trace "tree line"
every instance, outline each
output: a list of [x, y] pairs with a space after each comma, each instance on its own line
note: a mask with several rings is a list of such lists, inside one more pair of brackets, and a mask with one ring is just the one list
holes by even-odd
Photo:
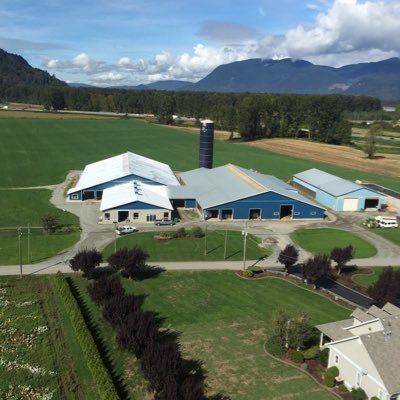
[[180, 91], [172, 92], [149, 90], [130, 90], [126, 89], [20, 86], [4, 86], [0, 87], [0, 101], [20, 101], [43, 105], [48, 109], [61, 110], [65, 108], [69, 110], [147, 114], [155, 115], [160, 123], [171, 124], [175, 115], [193, 118], [198, 121], [203, 118], [211, 118], [215, 123], [216, 129], [239, 132], [243, 140], [253, 140], [259, 138], [286, 137], [295, 137], [304, 136], [311, 140], [328, 143], [343, 144], [350, 142], [351, 128], [349, 124], [343, 117], [343, 112], [381, 110], [380, 99], [365, 96], [331, 95], [258, 94], [238, 93], [189, 92]]

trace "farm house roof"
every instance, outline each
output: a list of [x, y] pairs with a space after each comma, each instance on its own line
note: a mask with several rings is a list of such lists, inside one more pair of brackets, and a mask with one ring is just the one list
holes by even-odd
[[87, 165], [81, 175], [76, 187], [69, 189], [68, 194], [82, 190], [127, 176], [134, 175], [165, 185], [179, 185], [178, 180], [168, 165], [130, 152], [109, 158]]
[[171, 210], [173, 209], [168, 196], [167, 188], [164, 186], [146, 184], [142, 182], [131, 181], [130, 182], [118, 185], [108, 188], [103, 191], [103, 196], [100, 207], [100, 211], [105, 211], [138, 201], [147, 204], [161, 208]]

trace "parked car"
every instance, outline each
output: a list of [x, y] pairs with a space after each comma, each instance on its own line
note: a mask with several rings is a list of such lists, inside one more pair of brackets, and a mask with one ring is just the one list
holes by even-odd
[[378, 227], [381, 228], [398, 228], [398, 224], [397, 221], [393, 220], [383, 220], [378, 222]]
[[116, 229], [116, 234], [118, 235], [122, 235], [132, 233], [137, 231], [139, 230], [135, 227], [131, 226], [118, 226]]
[[175, 220], [167, 219], [168, 218], [164, 218], [160, 220], [155, 220], [154, 223], [155, 225], [160, 226], [170, 225], [174, 225], [176, 224]]

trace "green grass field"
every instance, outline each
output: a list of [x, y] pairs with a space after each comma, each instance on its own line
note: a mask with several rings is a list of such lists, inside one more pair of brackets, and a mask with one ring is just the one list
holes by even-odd
[[[0, 149], [0, 167], [2, 171], [0, 178], [0, 188], [44, 185], [62, 182], [69, 170], [82, 169], [86, 164], [128, 151], [130, 151], [170, 164], [173, 170], [180, 171], [197, 168], [199, 136], [174, 129], [151, 124], [141, 120], [65, 120], [0, 118], [0, 138], [2, 145]], [[291, 178], [293, 174], [313, 167], [319, 168], [349, 179], [365, 179], [400, 191], [400, 182], [393, 178], [352, 170], [338, 166], [298, 159], [234, 143], [215, 141], [214, 154], [214, 165], [216, 166], [231, 162], [247, 168], [252, 168], [264, 173], [271, 174], [285, 180]]]
[[[322, 323], [347, 318], [350, 311], [336, 305], [324, 298], [279, 279], [271, 278], [256, 280], [245, 280], [228, 271], [196, 272], [165, 272], [155, 278], [142, 281], [122, 280], [127, 291], [145, 296], [145, 308], [158, 312], [163, 321], [163, 326], [178, 332], [183, 352], [186, 357], [202, 360], [207, 374], [206, 383], [209, 387], [209, 394], [223, 393], [236, 400], [263, 399], [279, 399], [288, 398], [296, 400], [310, 399], [323, 400], [336, 398], [315, 384], [310, 378], [299, 371], [274, 360], [264, 353], [263, 346], [270, 329], [270, 319], [274, 310], [281, 309], [295, 312], [306, 311], [310, 316], [313, 324]], [[100, 318], [99, 310], [92, 303], [90, 307], [104, 337], [104, 343], [113, 348], [110, 354], [114, 361], [115, 368], [121, 372], [127, 387], [132, 388], [130, 382], [138, 378], [135, 372], [135, 364], [126, 354], [114, 349], [114, 335]], [[86, 289], [87, 281], [75, 274], [73, 279], [86, 302], [91, 304]], [[132, 393], [130, 398], [144, 398]]]
[[367, 288], [373, 284], [377, 281], [384, 268], [380, 267], [373, 267], [372, 269], [372, 273], [370, 274], [359, 274], [353, 275], [352, 280], [359, 285], [364, 287]]
[[[205, 256], [205, 238], [195, 239], [191, 238], [173, 239], [166, 241], [155, 240], [154, 236], [157, 232], [136, 233], [122, 237], [117, 239], [117, 249], [125, 247], [131, 248], [136, 245], [145, 249], [150, 255], [149, 261], [220, 261], [224, 260], [224, 251], [225, 231], [211, 231], [209, 230], [207, 234], [207, 253]], [[227, 238], [226, 260], [231, 261], [243, 260], [243, 239], [241, 232], [229, 231]], [[252, 235], [248, 235], [246, 248], [246, 259], [253, 260], [263, 257], [271, 253], [269, 250], [258, 246], [261, 241]], [[114, 251], [114, 242], [104, 248], [103, 255], [106, 260]]]
[[[0, 190], [0, 208], [5, 211], [0, 221], [0, 264], [15, 264], [19, 263], [18, 227], [21, 227], [21, 244], [22, 260], [23, 264], [28, 263], [28, 223], [30, 226], [30, 246], [31, 262], [38, 262], [60, 252], [76, 243], [80, 237], [78, 217], [72, 214], [58, 209], [49, 202], [50, 190], [42, 189], [40, 190]], [[47, 214], [59, 215], [61, 225], [72, 225], [77, 231], [69, 233], [58, 233], [50, 235], [45, 232], [42, 229], [34, 228], [42, 225], [41, 218]]]
[[336, 229], [324, 228], [320, 228], [316, 229], [299, 229], [291, 234], [292, 239], [302, 248], [314, 254], [329, 254], [334, 247], [345, 247], [352, 244], [354, 251], [354, 258], [366, 258], [374, 256], [377, 252], [376, 248], [369, 243], [355, 235], [349, 232]]
[[28, 276], [21, 280], [15, 277], [0, 277], [0, 314], [1, 318], [0, 341], [1, 350], [0, 387], [0, 399], [67, 399], [71, 400], [98, 399], [97, 390], [78, 343], [72, 327], [58, 296], [53, 287], [51, 277], [42, 277]]
[[[395, 228], [387, 229], [389, 228], [386, 228], [382, 229], [374, 229], [373, 232], [378, 235], [383, 237], [386, 239], [391, 241], [400, 246], [400, 228]], [[400, 264], [400, 259], [399, 262]]]

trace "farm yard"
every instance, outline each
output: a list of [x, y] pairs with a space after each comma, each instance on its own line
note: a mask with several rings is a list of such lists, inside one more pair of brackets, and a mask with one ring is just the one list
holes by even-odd
[[[345, 309], [318, 295], [280, 279], [268, 278], [253, 280], [244, 280], [232, 272], [222, 271], [187, 272], [164, 272], [153, 278], [139, 281], [122, 280], [127, 292], [145, 296], [144, 309], [156, 311], [163, 322], [162, 326], [178, 333], [184, 356], [201, 360], [204, 364], [209, 397], [221, 393], [229, 396], [233, 399], [274, 399], [291, 398], [296, 400], [313, 398], [319, 400], [336, 398], [300, 371], [272, 359], [264, 352], [263, 347], [270, 330], [270, 319], [274, 310], [305, 311], [310, 315], [312, 324], [327, 322], [348, 317], [350, 310]], [[78, 275], [73, 275], [72, 279], [85, 304], [89, 309], [111, 357], [115, 371], [119, 371], [122, 380], [129, 391], [128, 399], [140, 398], [140, 390], [145, 384], [141, 382], [134, 363], [127, 353], [122, 353], [116, 348], [114, 334], [109, 325], [102, 320], [99, 309], [91, 302], [86, 289], [87, 281]]]

